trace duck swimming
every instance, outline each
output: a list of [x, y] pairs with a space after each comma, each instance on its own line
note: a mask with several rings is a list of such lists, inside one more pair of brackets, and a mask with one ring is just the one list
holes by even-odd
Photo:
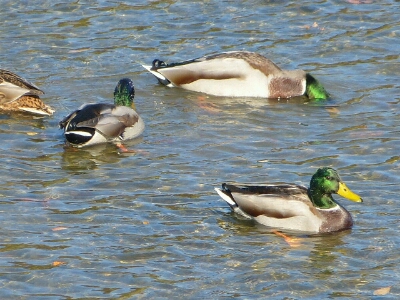
[[189, 90], [218, 96], [233, 97], [288, 98], [298, 96], [305, 96], [309, 99], [314, 100], [326, 100], [329, 96], [322, 85], [310, 74], [302, 70], [282, 70], [270, 60], [263, 56], [254, 52], [238, 51], [226, 52], [202, 57], [186, 61], [168, 64], [158, 59], [154, 60], [151, 66], [142, 65], [143, 67], [156, 76], [159, 82], [169, 87], [179, 87]]
[[74, 146], [81, 147], [108, 142], [120, 142], [126, 140], [135, 138], [139, 136], [143, 133], [145, 126], [143, 120], [134, 109], [134, 94], [135, 94], [133, 82], [128, 78], [124, 78], [119, 81], [114, 91], [114, 104], [103, 103], [91, 104], [85, 104], [64, 118], [59, 124], [60, 128], [64, 130], [65, 137], [68, 142]]
[[350, 190], [341, 179], [336, 170], [328, 167], [324, 167], [317, 170], [311, 179], [309, 188], [295, 184], [274, 184], [262, 186], [251, 185], [243, 186], [230, 185], [224, 183], [221, 188], [215, 188], [220, 197], [229, 204], [233, 211], [249, 219], [253, 219], [261, 224], [271, 227], [289, 230], [294, 230], [306, 232], [319, 233], [333, 232], [351, 228], [353, 224], [352, 218], [349, 212], [332, 198], [332, 193], [338, 194], [354, 202], [363, 202], [362, 198]]
[[0, 111], [7, 112], [18, 111], [31, 113], [39, 115], [51, 115], [54, 113], [54, 109], [47, 105], [40, 99], [40, 95], [45, 93], [36, 86], [14, 73], [0, 68]]

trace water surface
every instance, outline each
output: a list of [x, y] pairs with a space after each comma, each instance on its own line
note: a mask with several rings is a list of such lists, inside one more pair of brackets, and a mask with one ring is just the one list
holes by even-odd
[[[45, 91], [44, 100], [57, 110], [53, 117], [39, 118], [18, 114], [0, 114], [1, 153], [0, 180], [1, 244], [0, 283], [2, 299], [67, 299], [232, 298], [305, 299], [342, 298], [369, 299], [382, 288], [391, 287], [386, 299], [400, 297], [398, 265], [400, 258], [398, 187], [400, 181], [399, 164], [399, 8], [399, 1], [210, 1], [195, 3], [187, 1], [150, 1], [134, 4], [129, 1], [80, 1], [68, 2], [40, 1], [19, 2], [4, 0], [0, 14], [2, 23], [0, 48], [1, 68], [9, 69], [31, 80]], [[237, 218], [213, 190], [223, 182], [259, 183], [283, 181], [307, 184], [315, 170], [322, 166], [331, 166], [337, 169], [348, 186], [364, 198], [364, 204], [354, 203], [335, 197], [352, 213], [355, 223], [354, 229], [334, 234], [311, 236], [298, 234], [300, 247], [292, 247], [268, 228]], [[314, 74], [332, 95], [330, 102], [315, 106], [301, 99], [281, 100], [218, 98], [161, 86], [139, 65], [159, 58], [171, 62], [229, 50], [258, 51], [285, 69], [301, 68]], [[111, 144], [79, 150], [66, 147], [57, 122], [84, 102], [111, 101], [115, 84], [122, 77], [131, 77], [136, 87], [136, 106], [148, 126], [142, 138], [126, 143], [136, 154], [122, 154]]]

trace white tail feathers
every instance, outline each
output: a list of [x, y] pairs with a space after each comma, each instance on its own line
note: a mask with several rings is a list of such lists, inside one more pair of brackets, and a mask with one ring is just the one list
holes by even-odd
[[168, 79], [158, 72], [156, 71], [151, 70], [152, 66], [145, 65], [141, 65], [150, 72], [159, 79], [163, 81], [168, 80]]
[[67, 131], [66, 130], [65, 135], [78, 135], [86, 137], [88, 137], [92, 136], [92, 134], [86, 131], [82, 131], [76, 130], [74, 131]]
[[160, 73], [156, 71], [151, 70], [152, 68], [152, 66], [146, 65], [142, 65], [142, 67], [143, 67], [151, 73], [163, 84], [169, 87], [174, 87], [174, 85], [164, 76]]
[[225, 194], [223, 190], [219, 188], [215, 188], [215, 190], [223, 200], [224, 200], [232, 207], [237, 207], [237, 204], [226, 194]]

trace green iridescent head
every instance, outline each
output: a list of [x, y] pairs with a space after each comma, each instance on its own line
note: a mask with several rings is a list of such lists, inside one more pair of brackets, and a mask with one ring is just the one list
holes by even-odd
[[134, 100], [135, 91], [133, 83], [131, 79], [127, 78], [124, 78], [120, 80], [115, 88], [114, 93], [114, 104], [118, 106], [124, 106], [133, 107], [134, 109], [134, 104], [133, 100]]
[[324, 88], [321, 83], [308, 73], [306, 75], [306, 96], [311, 100], [319, 101], [321, 100], [325, 100], [329, 98], [329, 95]]
[[332, 193], [335, 193], [349, 200], [356, 202], [363, 202], [362, 198], [358, 195], [352, 192], [342, 181], [336, 170], [328, 167], [324, 167], [317, 170], [317, 171], [312, 177], [310, 182], [309, 195], [311, 200], [316, 207], [323, 208], [331, 208], [337, 205], [334, 201], [332, 197]]

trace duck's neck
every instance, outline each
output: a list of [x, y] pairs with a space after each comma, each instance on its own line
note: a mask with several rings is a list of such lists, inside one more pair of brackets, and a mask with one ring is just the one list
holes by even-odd
[[306, 75], [306, 93], [309, 99], [317, 101], [321, 100], [325, 100], [328, 99], [329, 95], [321, 84], [313, 76], [308, 73]]
[[308, 191], [308, 195], [314, 206], [323, 209], [327, 209], [336, 207], [338, 205], [333, 199], [331, 194], [328, 194], [322, 191], [317, 189], [313, 189], [309, 188]]
[[124, 106], [131, 107], [133, 103], [131, 99], [130, 100], [130, 95], [125, 93], [119, 93], [114, 95], [114, 104], [118, 106]]

